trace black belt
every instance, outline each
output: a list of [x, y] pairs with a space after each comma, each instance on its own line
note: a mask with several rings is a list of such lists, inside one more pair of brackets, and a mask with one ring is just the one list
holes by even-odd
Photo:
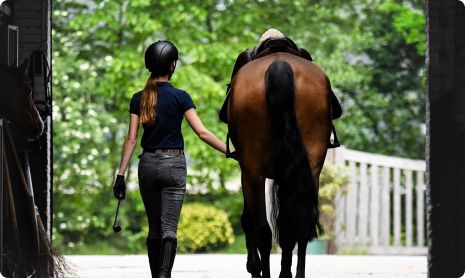
[[180, 149], [156, 149], [158, 150], [150, 151], [143, 151], [145, 152], [155, 154], [160, 154], [174, 156], [184, 156], [184, 151]]

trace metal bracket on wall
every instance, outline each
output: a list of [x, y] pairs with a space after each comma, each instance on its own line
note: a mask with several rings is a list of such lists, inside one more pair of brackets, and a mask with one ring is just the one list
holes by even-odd
[[4, 26], [0, 26], [0, 65], [7, 66], [13, 65], [18, 67], [19, 51], [19, 27], [11, 25], [6, 25]]

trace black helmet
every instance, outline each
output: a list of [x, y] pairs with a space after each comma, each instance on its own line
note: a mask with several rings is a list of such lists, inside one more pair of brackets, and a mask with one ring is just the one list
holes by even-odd
[[169, 41], [163, 40], [159, 40], [148, 47], [145, 53], [145, 64], [146, 68], [156, 76], [160, 76], [168, 74], [171, 78], [171, 76], [174, 71], [174, 67], [171, 71], [171, 65], [178, 60], [178, 51], [175, 45]]

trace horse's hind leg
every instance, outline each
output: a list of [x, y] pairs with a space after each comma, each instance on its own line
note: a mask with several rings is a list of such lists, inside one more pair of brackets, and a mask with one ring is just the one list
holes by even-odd
[[261, 277], [261, 263], [257, 247], [257, 234], [255, 213], [254, 213], [256, 204], [255, 203], [254, 193], [253, 186], [248, 178], [247, 179], [243, 173], [242, 178], [242, 185], [244, 197], [244, 208], [243, 213], [241, 219], [241, 224], [245, 234], [246, 240], [247, 254], [247, 262], [246, 266], [249, 273], [251, 273], [252, 277]]
[[259, 192], [255, 193], [256, 198], [257, 210], [256, 209], [257, 219], [257, 246], [259, 250], [261, 259], [262, 269], [262, 274], [263, 278], [270, 278], [270, 254], [272, 246], [272, 234], [271, 229], [267, 221], [266, 214], [266, 205], [265, 196], [264, 179], [262, 182], [263, 185], [259, 187]]
[[306, 255], [306, 251], [307, 243], [309, 243], [305, 240], [300, 240], [298, 243], [298, 260], [297, 265], [296, 278], [305, 278], [305, 273]]
[[292, 252], [295, 246], [295, 241], [289, 241], [283, 242], [285, 241], [280, 240], [280, 246], [282, 250], [281, 266], [281, 270], [279, 278], [292, 278], [291, 265], [292, 267]]
[[252, 277], [260, 277], [261, 267], [261, 262], [259, 257], [258, 250], [256, 244], [255, 236], [252, 217], [248, 211], [245, 204], [243, 212], [241, 219], [241, 224], [245, 234], [246, 245], [247, 251], [247, 260], [246, 267], [248, 272], [251, 273]]
[[261, 222], [259, 225], [258, 237], [257, 242], [258, 248], [260, 252], [262, 268], [262, 272], [263, 278], [270, 278], [270, 254], [272, 246], [272, 235], [271, 230], [267, 223], [265, 217], [265, 222]]

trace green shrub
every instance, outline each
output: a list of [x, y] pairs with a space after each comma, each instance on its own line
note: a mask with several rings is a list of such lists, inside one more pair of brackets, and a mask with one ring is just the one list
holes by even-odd
[[329, 238], [334, 237], [334, 209], [335, 209], [334, 205], [335, 197], [337, 192], [344, 194], [349, 181], [349, 177], [346, 169], [344, 166], [327, 163], [325, 164], [320, 176], [319, 200], [320, 202], [320, 220], [323, 227], [325, 231], [325, 236]]
[[325, 164], [320, 176], [319, 198], [320, 206], [320, 223], [323, 225], [324, 233], [322, 239], [328, 239], [327, 247], [327, 251], [330, 255], [336, 253], [335, 236], [335, 198], [337, 193], [345, 194], [349, 179], [346, 168], [343, 165]]
[[190, 203], [183, 206], [182, 212], [179, 224], [178, 233], [178, 250], [181, 252], [204, 252], [214, 250], [234, 243], [234, 235], [232, 227], [227, 215], [225, 212], [212, 206], [198, 203]]
[[190, 195], [186, 196], [186, 203], [205, 203], [210, 204], [217, 208], [226, 212], [231, 223], [235, 235], [242, 234], [243, 232], [241, 225], [241, 219], [243, 208], [243, 195], [241, 191], [237, 192], [222, 191], [206, 194], [200, 194]]
[[226, 195], [222, 198], [215, 200], [213, 204], [216, 207], [224, 210], [228, 215], [230, 221], [234, 230], [235, 234], [239, 234], [243, 233], [241, 222], [241, 218], [244, 204], [242, 191], [241, 192], [233, 193]]

